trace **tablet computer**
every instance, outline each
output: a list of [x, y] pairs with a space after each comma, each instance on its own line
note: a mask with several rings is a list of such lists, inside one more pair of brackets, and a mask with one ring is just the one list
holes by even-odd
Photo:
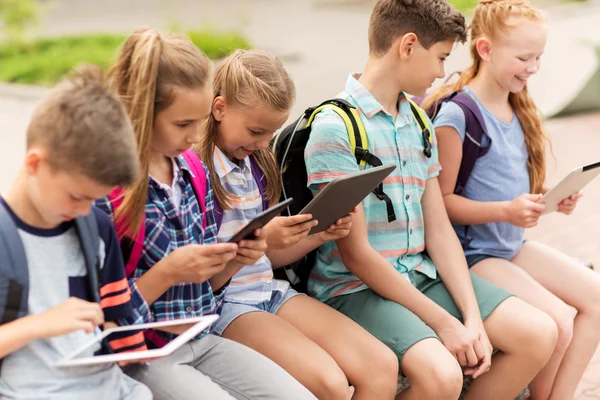
[[289, 198], [282, 202], [281, 202], [257, 215], [257, 216], [227, 241], [233, 243], [238, 243], [245, 239], [254, 239], [254, 231], [263, 227], [272, 219], [280, 214], [287, 206], [293, 202], [293, 198]]
[[318, 220], [318, 225], [311, 229], [310, 234], [315, 234], [325, 230], [339, 219], [347, 215], [397, 167], [394, 165], [384, 165], [348, 174], [333, 180], [320, 192], [316, 195], [313, 199], [299, 214], [312, 214], [313, 218]]
[[[218, 319], [218, 315], [208, 315], [204, 316], [157, 322], [117, 327], [104, 330], [99, 334], [63, 359], [54, 365], [58, 367], [70, 367], [110, 363], [123, 361], [142, 360], [167, 356], [208, 328]], [[97, 355], [96, 356], [76, 358], [76, 357], [91, 347], [98, 344], [105, 338], [114, 333], [134, 330], [153, 329], [164, 327], [182, 325], [195, 324], [160, 349], [153, 349], [149, 350]]]
[[558, 204], [563, 200], [580, 191], [600, 173], [600, 161], [592, 164], [587, 165], [574, 169], [544, 195], [539, 203], [547, 204], [544, 214], [558, 210]]

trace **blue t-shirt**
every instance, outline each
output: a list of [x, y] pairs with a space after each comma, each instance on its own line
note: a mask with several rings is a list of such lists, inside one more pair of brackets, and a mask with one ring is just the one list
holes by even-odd
[[[464, 90], [473, 98], [480, 109], [486, 125], [488, 138], [484, 137], [484, 145], [491, 143], [488, 153], [477, 160], [465, 187], [464, 196], [474, 201], [487, 202], [508, 201], [530, 191], [530, 182], [527, 164], [528, 154], [523, 131], [517, 116], [513, 114], [512, 122], [508, 123], [501, 120], [488, 111], [467, 85]], [[465, 250], [465, 255], [486, 254], [510, 260], [517, 254], [522, 245], [525, 230], [504, 221], [470, 226], [466, 232], [464, 225], [453, 225], [462, 243], [470, 241]], [[455, 128], [464, 142], [466, 127], [465, 116], [461, 108], [452, 102], [443, 104], [434, 122], [435, 128], [444, 127]]]

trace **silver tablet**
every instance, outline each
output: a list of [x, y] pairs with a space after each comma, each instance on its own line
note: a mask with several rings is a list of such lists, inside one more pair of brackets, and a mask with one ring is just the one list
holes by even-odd
[[580, 167], [573, 170], [543, 196], [540, 202], [547, 205], [544, 213], [556, 211], [559, 203], [563, 200], [580, 191], [600, 173], [600, 162], [595, 163]]
[[314, 234], [324, 231], [337, 220], [345, 216], [349, 213], [395, 169], [396, 165], [385, 165], [348, 174], [333, 180], [320, 192], [313, 199], [299, 214], [312, 214], [313, 218], [319, 221], [318, 225], [311, 229], [310, 234]]

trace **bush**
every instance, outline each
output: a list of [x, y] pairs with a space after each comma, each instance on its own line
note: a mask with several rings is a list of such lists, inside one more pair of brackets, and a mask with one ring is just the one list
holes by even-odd
[[[104, 68], [108, 67], [115, 59], [119, 46], [125, 39], [126, 35], [104, 34], [69, 36], [39, 39], [31, 42], [13, 41], [0, 45], [0, 81], [25, 84], [36, 84], [48, 86], [53, 85], [80, 63], [92, 63]], [[212, 59], [222, 58], [238, 48], [251, 48], [250, 44], [243, 36], [233, 33], [220, 33], [205, 30], [186, 32], [192, 41]]]

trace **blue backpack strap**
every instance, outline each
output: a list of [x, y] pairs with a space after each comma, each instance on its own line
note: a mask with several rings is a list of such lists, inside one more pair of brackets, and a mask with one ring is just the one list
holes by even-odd
[[91, 299], [95, 302], [100, 303], [99, 282], [101, 272], [100, 267], [99, 248], [100, 240], [97, 222], [95, 213], [92, 207], [88, 215], [75, 218], [75, 223], [79, 236], [85, 259], [88, 279], [88, 288], [90, 292]]
[[454, 102], [462, 109], [465, 116], [466, 126], [465, 138], [463, 142], [463, 153], [454, 193], [462, 196], [468, 180], [478, 158], [486, 154], [489, 149], [489, 145], [484, 147], [483, 144], [483, 137], [486, 136], [486, 128], [485, 121], [478, 106], [472, 98], [464, 91], [460, 91], [449, 96], [448, 101]]
[[13, 321], [26, 315], [28, 308], [29, 282], [26, 253], [15, 223], [4, 203], [0, 201], [0, 260], [3, 260], [0, 264], [0, 325]]

